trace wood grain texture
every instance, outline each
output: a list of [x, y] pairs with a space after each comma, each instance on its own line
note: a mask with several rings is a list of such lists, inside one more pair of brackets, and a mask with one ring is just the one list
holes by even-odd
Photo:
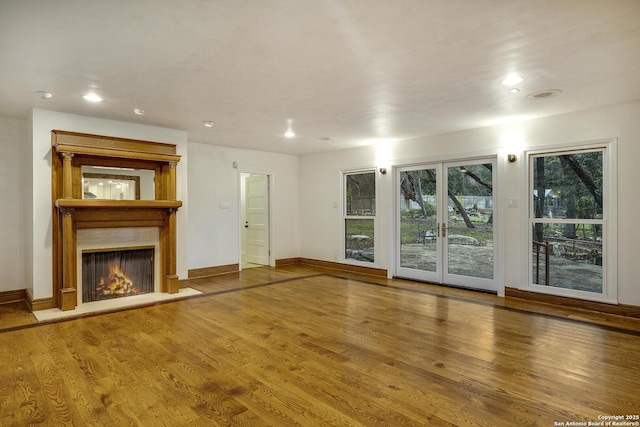
[[239, 271], [239, 264], [235, 263], [237, 264], [232, 264], [217, 266], [200, 268], [196, 269], [192, 269], [188, 270], [188, 279], [205, 278], [225, 274], [234, 273]]
[[26, 299], [24, 300], [20, 300], [8, 301], [0, 303], [0, 330], [11, 328], [18, 326], [33, 324], [37, 321], [29, 309], [29, 305]]
[[172, 155], [176, 155], [176, 145], [159, 142], [155, 142], [99, 135], [80, 133], [61, 130], [52, 130], [53, 141], [51, 145], [67, 145], [79, 147], [84, 147], [116, 150], [135, 151], [149, 153]]
[[508, 297], [517, 298], [546, 303], [562, 306], [566, 306], [588, 310], [596, 312], [601, 312], [631, 317], [640, 318], [640, 306], [636, 306], [623, 304], [610, 304], [583, 300], [540, 293], [521, 290], [520, 289], [507, 287], [504, 294]]
[[14, 302], [23, 301], [27, 299], [27, 293], [25, 289], [21, 289], [17, 290], [6, 291], [0, 292], [0, 305], [2, 304]]
[[[335, 271], [371, 275], [381, 277], [387, 277], [387, 270], [383, 269], [368, 267], [352, 265], [342, 263], [327, 261], [304, 258], [296, 258], [296, 263], [300, 265], [321, 268], [330, 271]], [[284, 265], [290, 265], [293, 259], [288, 259]]]
[[0, 388], [1, 392], [0, 425], [70, 425], [335, 426], [409, 425], [462, 426], [553, 426], [555, 421], [596, 421], [599, 414], [639, 414], [640, 324], [635, 319], [610, 316], [606, 325], [595, 324], [578, 311], [552, 311], [544, 304], [510, 301], [489, 295], [373, 276], [336, 275], [300, 266], [277, 268], [262, 267], [208, 279], [191, 279], [190, 285], [206, 293], [202, 297], [0, 333]]
[[[75, 247], [75, 234], [78, 229], [90, 228], [159, 227], [161, 231], [160, 259], [161, 291], [177, 292], [179, 287], [175, 269], [176, 238], [175, 233], [175, 212], [183, 203], [175, 199], [176, 189], [175, 168], [180, 159], [174, 144], [169, 144], [63, 131], [53, 129], [52, 134], [52, 231], [52, 302], [54, 306], [67, 310], [75, 307], [75, 289], [77, 285]], [[83, 165], [114, 167], [155, 170], [155, 200], [82, 200], [82, 169]]]

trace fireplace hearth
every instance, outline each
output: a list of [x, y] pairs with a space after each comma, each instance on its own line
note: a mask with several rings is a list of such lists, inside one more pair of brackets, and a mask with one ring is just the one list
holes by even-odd
[[145, 247], [141, 248], [112, 249], [97, 251], [82, 251], [82, 299], [83, 303], [130, 296], [154, 292], [154, 247]]

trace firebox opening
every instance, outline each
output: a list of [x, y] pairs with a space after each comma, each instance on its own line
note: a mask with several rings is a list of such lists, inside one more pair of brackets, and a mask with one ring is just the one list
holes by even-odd
[[142, 294], [154, 292], [154, 246], [146, 247], [125, 248], [98, 250], [82, 251], [82, 303]]

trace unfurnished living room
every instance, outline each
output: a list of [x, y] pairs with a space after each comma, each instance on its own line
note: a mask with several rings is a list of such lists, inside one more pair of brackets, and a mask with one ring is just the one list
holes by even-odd
[[637, 272], [640, 238], [636, 159], [640, 156], [640, 0], [306, 0], [186, 1], [5, 0], [0, 5], [0, 267], [0, 425], [5, 426], [640, 426], [640, 283]]

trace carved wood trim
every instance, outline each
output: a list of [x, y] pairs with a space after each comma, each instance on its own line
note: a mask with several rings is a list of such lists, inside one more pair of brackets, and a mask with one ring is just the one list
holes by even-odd
[[176, 146], [172, 144], [106, 136], [66, 131], [62, 130], [52, 130], [56, 144], [80, 147], [90, 147], [102, 149], [134, 151], [150, 154], [157, 154], [176, 155]]
[[68, 153], [82, 155], [87, 155], [103, 157], [108, 157], [143, 160], [166, 162], [178, 162], [181, 156], [175, 155], [170, 155], [146, 153], [142, 152], [126, 150], [108, 149], [92, 147], [86, 147], [63, 144], [56, 144], [54, 147], [58, 153]]
[[[52, 134], [52, 170], [53, 288], [51, 306], [67, 310], [75, 308], [77, 299], [77, 286], [76, 233], [78, 229], [128, 227], [158, 227], [160, 231], [160, 253], [156, 255], [160, 263], [160, 287], [162, 292], [179, 292], [179, 279], [176, 273], [176, 210], [183, 205], [181, 201], [175, 200], [176, 194], [175, 167], [181, 156], [175, 154], [176, 145], [54, 130]], [[150, 169], [155, 171], [155, 200], [118, 200], [82, 199], [81, 169], [83, 165]]]
[[54, 298], [32, 299], [30, 294], [27, 293], [27, 300], [26, 298], [27, 305], [30, 311], [35, 311], [55, 308], [58, 306], [54, 302]]

